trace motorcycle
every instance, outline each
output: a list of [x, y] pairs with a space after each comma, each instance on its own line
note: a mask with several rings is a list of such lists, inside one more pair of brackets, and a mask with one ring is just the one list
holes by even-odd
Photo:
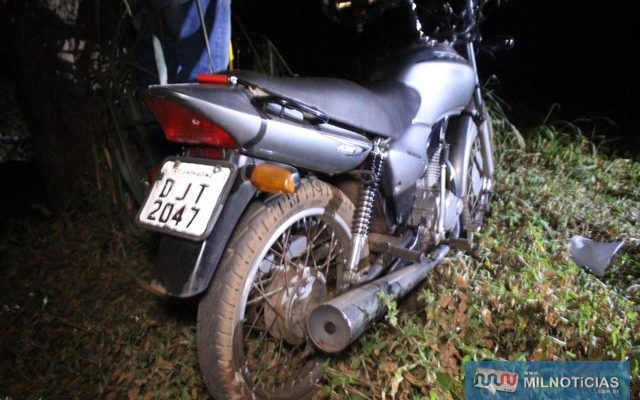
[[[144, 102], [161, 125], [168, 140], [182, 144], [185, 152], [164, 162], [136, 219], [142, 227], [162, 233], [151, 288], [161, 295], [178, 298], [200, 296], [197, 320], [197, 350], [200, 367], [209, 392], [218, 399], [299, 399], [311, 396], [319, 381], [324, 358], [348, 348], [386, 309], [382, 297], [401, 299], [427, 277], [452, 248], [468, 250], [488, 208], [493, 185], [494, 167], [491, 123], [483, 99], [476, 64], [476, 49], [482, 5], [475, 0], [467, 0], [460, 28], [455, 28], [449, 40], [437, 41], [424, 36], [413, 1], [408, 1], [418, 39], [416, 45], [398, 56], [375, 85], [365, 87], [342, 79], [273, 77], [248, 70], [198, 76], [198, 83], [150, 86]], [[338, 12], [358, 4], [339, 0], [331, 3]]]

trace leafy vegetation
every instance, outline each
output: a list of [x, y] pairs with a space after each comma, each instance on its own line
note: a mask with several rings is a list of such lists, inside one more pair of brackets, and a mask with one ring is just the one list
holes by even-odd
[[[405, 399], [462, 399], [463, 363], [469, 360], [610, 360], [633, 359], [634, 398], [638, 398], [640, 312], [640, 162], [606, 154], [569, 124], [561, 123], [536, 128], [519, 141], [510, 123], [496, 115], [498, 158], [500, 162], [492, 214], [478, 239], [480, 247], [473, 255], [457, 254], [436, 270], [412, 298], [395, 308], [391, 300], [385, 299], [393, 311], [344, 354], [326, 363], [325, 380], [318, 398]], [[84, 194], [63, 216], [53, 217], [44, 206], [33, 208], [30, 219], [8, 222], [0, 242], [0, 317], [4, 324], [0, 337], [0, 398], [25, 399], [49, 398], [208, 399], [198, 370], [195, 351], [195, 303], [159, 300], [142, 290], [154, 263], [152, 249], [118, 224], [109, 203]], [[599, 240], [625, 239], [626, 245], [602, 281], [576, 267], [568, 257], [567, 238], [576, 233]]]

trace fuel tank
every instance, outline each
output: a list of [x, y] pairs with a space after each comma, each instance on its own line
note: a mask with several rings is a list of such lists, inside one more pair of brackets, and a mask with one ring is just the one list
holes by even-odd
[[476, 79], [475, 71], [469, 62], [461, 56], [450, 46], [440, 45], [429, 47], [422, 45], [393, 56], [394, 63], [386, 63], [386, 67], [380, 70], [374, 76], [374, 80], [397, 80], [414, 89], [420, 95], [420, 105], [411, 125], [400, 138], [391, 144], [386, 162], [386, 175], [382, 187], [387, 195], [396, 198], [414, 187], [416, 181], [423, 175], [427, 161], [427, 148], [430, 135], [435, 125], [446, 117], [460, 114], [469, 104], [473, 95]]
[[254, 107], [251, 101], [252, 94], [246, 89], [240, 86], [232, 86], [193, 84], [173, 84], [169, 85], [157, 85], [149, 87], [149, 95], [166, 97], [183, 105], [202, 115], [229, 133], [239, 145], [243, 153], [255, 157], [285, 163], [299, 168], [328, 173], [342, 173], [352, 170], [364, 161], [371, 149], [371, 142], [364, 136], [351, 131], [327, 124], [311, 124], [306, 122], [292, 111], [279, 115], [267, 113]]
[[434, 46], [418, 45], [394, 55], [372, 76], [372, 80], [395, 80], [401, 82], [417, 91], [420, 96], [420, 107], [413, 120], [413, 124], [423, 124], [431, 127], [445, 116], [459, 114], [468, 104], [472, 97], [476, 80], [475, 72], [472, 66], [465, 58], [458, 54], [452, 46], [440, 44]]

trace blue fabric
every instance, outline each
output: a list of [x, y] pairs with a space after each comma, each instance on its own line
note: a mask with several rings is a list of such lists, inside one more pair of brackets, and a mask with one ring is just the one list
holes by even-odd
[[[136, 11], [133, 26], [142, 33], [141, 45], [137, 52], [137, 58], [139, 66], [137, 81], [140, 88], [145, 88], [149, 85], [158, 83], [156, 63], [151, 36], [156, 35], [162, 43], [169, 83], [191, 82], [196, 79], [197, 73], [209, 73], [209, 62], [197, 8], [194, 0], [140, 0], [133, 3]], [[230, 0], [200, 0], [209, 37], [214, 72], [225, 70], [229, 62], [229, 45], [231, 33], [231, 19]], [[149, 166], [158, 163], [168, 155], [177, 153], [179, 147], [165, 140], [162, 130], [157, 126], [148, 128], [153, 160], [146, 160]], [[147, 109], [143, 107], [143, 112], [150, 118]]]
[[[194, 81], [198, 74], [210, 72], [210, 64], [204, 40], [197, 7], [195, 0], [191, 0], [182, 4], [165, 7], [163, 12], [171, 35], [165, 35], [163, 42], [167, 59], [169, 82], [183, 82]], [[200, 0], [207, 29], [213, 64], [211, 69], [215, 72], [227, 69], [229, 61], [229, 52], [228, 48], [231, 35], [231, 17], [230, 0]]]

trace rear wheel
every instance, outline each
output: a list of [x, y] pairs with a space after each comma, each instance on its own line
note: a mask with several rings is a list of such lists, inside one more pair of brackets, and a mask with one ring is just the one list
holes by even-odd
[[211, 394], [218, 399], [302, 399], [310, 396], [318, 383], [322, 361], [307, 341], [305, 326], [309, 313], [318, 304], [336, 295], [342, 283], [350, 239], [350, 224], [354, 206], [341, 191], [325, 183], [317, 181], [304, 181], [296, 193], [281, 197], [266, 204], [256, 201], [245, 214], [238, 225], [206, 295], [201, 299], [198, 311], [197, 334], [198, 358], [205, 382]]

